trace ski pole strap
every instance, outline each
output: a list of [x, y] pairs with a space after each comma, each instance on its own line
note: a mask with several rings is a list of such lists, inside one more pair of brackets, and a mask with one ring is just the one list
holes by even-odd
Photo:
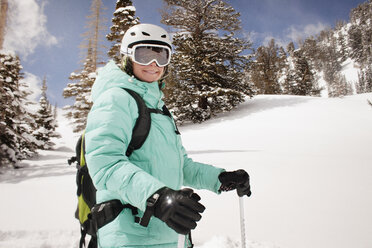
[[190, 233], [188, 235], [188, 242], [189, 240], [188, 248], [193, 248], [194, 246], [193, 241], [192, 243], [191, 230]]
[[155, 205], [157, 202], [160, 196], [161, 195], [157, 192], [156, 192], [146, 200], [146, 209], [139, 223], [142, 226], [147, 227], [149, 223], [151, 217], [154, 213]]
[[120, 200], [112, 200], [98, 204], [95, 205], [91, 210], [91, 218], [93, 221], [94, 228], [97, 233], [98, 229], [109, 223], [115, 219], [125, 207], [131, 209], [133, 215], [137, 215], [138, 213], [138, 209], [129, 204], [125, 204], [125, 205], [120, 202]]

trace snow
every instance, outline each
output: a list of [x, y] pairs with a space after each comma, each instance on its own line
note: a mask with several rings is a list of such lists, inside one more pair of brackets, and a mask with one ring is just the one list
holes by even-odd
[[[237, 109], [202, 124], [187, 125], [180, 128], [184, 144], [193, 160], [209, 163], [231, 170], [243, 168], [250, 172], [253, 197], [244, 198], [247, 247], [252, 248], [361, 248], [372, 247], [372, 155], [370, 151], [372, 118], [372, 109], [366, 99], [372, 100], [372, 93], [336, 98], [326, 98], [260, 95], [240, 105]], [[38, 157], [21, 163], [22, 169], [2, 171], [0, 178], [0, 247], [55, 248], [78, 247], [79, 225], [74, 215], [76, 205], [75, 168], [68, 166], [66, 162], [73, 152], [77, 136], [72, 134], [67, 121], [62, 117], [63, 111], [59, 110], [59, 131], [64, 137], [53, 141], [57, 144], [56, 151], [41, 151]], [[239, 201], [235, 192], [217, 194], [198, 190], [207, 209], [192, 236], [196, 248], [231, 248], [240, 247]]]
[[97, 76], [96, 72], [91, 72], [93, 73], [89, 73], [88, 76], [89, 79], [95, 79]]
[[318, 83], [319, 87], [323, 88], [323, 89], [320, 94], [322, 96], [320, 97], [325, 97], [327, 98], [329, 94], [328, 89], [328, 85], [324, 78], [324, 73], [323, 71], [316, 74], [318, 74]]
[[133, 6], [129, 6], [125, 7], [121, 7], [115, 10], [114, 15], [116, 15], [121, 12], [124, 14], [129, 14], [128, 10], [129, 11], [134, 12], [136, 11], [136, 8]]
[[341, 74], [345, 76], [346, 81], [351, 85], [353, 92], [353, 94], [356, 94], [356, 85], [358, 84], [359, 80], [359, 74], [360, 70], [358, 65], [353, 59], [349, 58], [344, 62], [342, 64]]

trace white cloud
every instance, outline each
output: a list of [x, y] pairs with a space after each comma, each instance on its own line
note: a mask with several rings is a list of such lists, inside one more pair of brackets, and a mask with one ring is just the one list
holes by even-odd
[[24, 79], [23, 77], [22, 82], [26, 84], [28, 87], [27, 89], [32, 91], [32, 94], [28, 96], [28, 100], [35, 102], [38, 102], [41, 95], [41, 88], [42, 80], [37, 76], [31, 73], [27, 72], [24, 73]]
[[269, 34], [267, 35], [265, 35], [265, 37], [263, 41], [264, 46], [265, 45], [268, 45], [272, 39], [274, 39], [276, 44], [280, 47], [281, 47], [285, 48], [288, 44], [290, 41], [286, 39], [280, 38], [282, 37], [275, 37]]
[[268, 32], [264, 33], [260, 33], [254, 32], [253, 35], [249, 36], [252, 38], [254, 45], [259, 46], [263, 46], [261, 45], [267, 46], [271, 40], [272, 39], [274, 39], [276, 44], [280, 47], [281, 45], [284, 49], [287, 46], [290, 41], [289, 39], [282, 39], [284, 38], [274, 36], [272, 33]]
[[298, 40], [305, 39], [311, 36], [315, 36], [319, 34], [322, 31], [327, 29], [328, 25], [319, 22], [316, 24], [309, 24], [305, 26], [300, 27], [292, 26], [289, 27], [286, 32], [286, 38], [287, 38], [292, 41], [297, 42]]
[[35, 48], [40, 45], [44, 45], [49, 46], [57, 44], [57, 40], [55, 36], [51, 35], [46, 28], [47, 18], [44, 12], [44, 8], [45, 2], [38, 4], [37, 0], [9, 0], [9, 6], [7, 26], [4, 42], [4, 49], [13, 50], [23, 57], [26, 57], [34, 52]]
[[317, 24], [310, 24], [303, 26], [298, 26], [293, 25], [287, 28], [280, 36], [276, 35], [274, 35], [271, 33], [255, 33], [255, 38], [256, 40], [260, 39], [261, 40], [263, 45], [268, 45], [271, 39], [275, 39], [275, 43], [284, 48], [286, 48], [289, 43], [292, 42], [296, 43], [301, 40], [303, 40], [311, 36], [315, 36], [319, 34], [320, 34], [321, 31], [325, 30], [330, 27], [329, 26], [323, 23], [318, 22]]

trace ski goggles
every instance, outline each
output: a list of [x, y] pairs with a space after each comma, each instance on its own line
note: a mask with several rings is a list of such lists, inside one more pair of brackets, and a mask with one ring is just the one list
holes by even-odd
[[170, 63], [171, 55], [171, 50], [168, 46], [153, 44], [138, 44], [131, 47], [133, 48], [128, 49], [129, 55], [131, 57], [133, 61], [141, 65], [148, 65], [155, 61], [156, 63], [159, 67], [163, 67], [169, 64]]

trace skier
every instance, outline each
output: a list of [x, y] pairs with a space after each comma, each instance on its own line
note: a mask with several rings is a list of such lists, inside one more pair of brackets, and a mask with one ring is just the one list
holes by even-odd
[[[129, 247], [177, 248], [177, 234], [189, 234], [191, 229], [195, 228], [205, 208], [200, 202], [200, 197], [189, 188], [180, 189], [184, 186], [200, 189], [206, 189], [216, 193], [236, 189], [239, 196], [251, 195], [248, 172], [241, 170], [227, 172], [223, 169], [214, 166], [196, 162], [189, 158], [182, 144], [178, 130], [171, 116], [161, 113], [166, 111], [162, 97], [163, 80], [167, 73], [167, 67], [170, 62], [172, 49], [169, 34], [161, 27], [150, 24], [139, 24], [128, 29], [123, 38], [121, 45], [122, 63], [118, 67], [112, 60], [99, 71], [91, 93], [94, 104], [89, 114], [85, 133], [86, 145], [86, 159], [90, 175], [97, 189], [97, 203], [118, 199], [124, 204], [130, 204], [139, 210], [135, 215], [129, 209], [125, 209], [112, 221], [98, 230], [98, 243], [101, 248]], [[136, 150], [128, 157], [126, 153], [134, 125], [139, 114], [135, 100], [122, 88], [128, 88], [138, 93], [144, 100], [149, 108], [159, 109], [158, 113], [151, 113], [151, 128], [146, 140], [140, 149]]]

